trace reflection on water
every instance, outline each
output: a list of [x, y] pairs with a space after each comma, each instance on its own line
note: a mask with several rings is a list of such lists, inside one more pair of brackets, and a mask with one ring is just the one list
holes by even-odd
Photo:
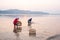
[[19, 32], [18, 32], [14, 34], [17, 36], [15, 37], [19, 37]]
[[[20, 36], [21, 30], [16, 28], [17, 29], [13, 29], [13, 31], [16, 37], [16, 40], [21, 40]], [[22, 27], [17, 27], [20, 28]]]
[[[56, 34], [60, 34], [60, 30], [59, 32], [60, 28], [60, 16], [56, 15], [58, 16], [53, 16], [49, 15], [51, 16], [40, 16], [34, 17], [36, 16], [32, 17], [31, 16], [27, 17], [27, 16], [22, 17], [18, 17], [21, 19], [19, 19], [22, 23], [22, 32], [14, 33], [13, 32], [13, 22], [12, 24], [14, 18], [15, 20], [15, 17], [4, 17], [6, 16], [0, 17], [0, 40], [50, 40], [54, 38], [57, 38], [54, 40], [58, 39], [57, 40], [59, 39], [57, 37], [59, 36], [55, 37], [51, 37], [51, 36]], [[29, 29], [32, 29], [30, 28], [36, 29], [36, 36], [32, 35], [33, 36], [30, 35], [29, 37]], [[27, 21], [29, 18], [33, 18], [32, 21], [33, 22], [31, 26], [28, 27], [27, 25]], [[9, 19], [8, 20], [8, 18], [9, 18]]]
[[21, 40], [20, 36], [19, 38], [20, 35], [18, 31], [16, 34], [15, 32], [16, 40]]

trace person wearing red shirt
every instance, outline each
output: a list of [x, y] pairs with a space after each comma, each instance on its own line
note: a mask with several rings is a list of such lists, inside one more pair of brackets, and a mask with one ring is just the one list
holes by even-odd
[[15, 18], [13, 22], [14, 26], [14, 30], [16, 27], [17, 26], [18, 27], [17, 23], [19, 19], [20, 18]]

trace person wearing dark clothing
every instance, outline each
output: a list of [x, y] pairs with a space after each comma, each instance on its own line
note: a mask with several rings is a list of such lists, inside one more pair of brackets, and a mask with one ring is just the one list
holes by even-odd
[[32, 18], [28, 19], [28, 26], [32, 26], [31, 25]]

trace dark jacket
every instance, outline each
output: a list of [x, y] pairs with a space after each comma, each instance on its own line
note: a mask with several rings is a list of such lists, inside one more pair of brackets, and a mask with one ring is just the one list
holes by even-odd
[[31, 23], [32, 19], [31, 17], [28, 21], [28, 23]]

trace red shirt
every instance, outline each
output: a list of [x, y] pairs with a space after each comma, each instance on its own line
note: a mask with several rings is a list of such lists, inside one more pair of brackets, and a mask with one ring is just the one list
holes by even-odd
[[13, 23], [15, 26], [18, 21], [17, 17], [13, 22]]

